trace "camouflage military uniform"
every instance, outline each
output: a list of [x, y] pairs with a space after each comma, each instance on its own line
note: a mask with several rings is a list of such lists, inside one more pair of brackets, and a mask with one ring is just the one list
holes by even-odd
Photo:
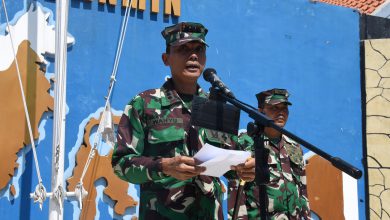
[[[190, 125], [190, 110], [189, 103], [183, 101], [175, 90], [171, 78], [159, 89], [148, 90], [136, 96], [126, 107], [118, 128], [118, 141], [113, 154], [112, 163], [116, 174], [123, 180], [136, 184], [140, 184], [140, 200], [139, 219], [223, 219], [221, 203], [223, 194], [223, 190], [219, 178], [204, 176], [199, 176], [183, 181], [178, 180], [162, 173], [161, 158], [182, 155], [192, 157], [201, 147], [206, 142], [221, 147], [233, 147], [234, 141], [223, 133], [195, 127]], [[199, 87], [198, 95], [202, 97], [207, 96]]]
[[[268, 199], [268, 206], [269, 216], [271, 220], [298, 219], [311, 219], [306, 187], [306, 180], [304, 163], [302, 155], [302, 150], [298, 144], [286, 136], [283, 135], [280, 143], [275, 143], [265, 136], [265, 145], [270, 151], [268, 160], [270, 175], [270, 181], [266, 188]], [[260, 207], [258, 197], [259, 189], [255, 182], [246, 183], [241, 199], [240, 206], [238, 215], [238, 219], [260, 219]], [[232, 216], [236, 196], [236, 192], [238, 184], [238, 180], [229, 182], [229, 215]], [[254, 143], [251, 137], [244, 133], [239, 136], [239, 143], [242, 148], [249, 151], [254, 152]]]

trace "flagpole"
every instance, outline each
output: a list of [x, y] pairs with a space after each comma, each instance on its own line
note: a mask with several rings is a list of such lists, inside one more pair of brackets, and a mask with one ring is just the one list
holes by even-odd
[[54, 94], [54, 110], [53, 135], [52, 158], [52, 175], [51, 186], [52, 196], [50, 196], [49, 213], [49, 220], [63, 220], [63, 204], [65, 195], [64, 174], [64, 160], [65, 138], [65, 125], [66, 103], [66, 75], [67, 53], [67, 36], [68, 10], [69, 4], [68, 0], [57, 0], [56, 3], [55, 50], [55, 71]]

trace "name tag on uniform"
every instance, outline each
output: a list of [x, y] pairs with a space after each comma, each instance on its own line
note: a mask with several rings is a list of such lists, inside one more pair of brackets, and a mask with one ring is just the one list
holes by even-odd
[[159, 117], [155, 118], [152, 118], [152, 119], [148, 121], [148, 126], [153, 126], [167, 124], [181, 124], [183, 123], [183, 119], [181, 118], [164, 118]]

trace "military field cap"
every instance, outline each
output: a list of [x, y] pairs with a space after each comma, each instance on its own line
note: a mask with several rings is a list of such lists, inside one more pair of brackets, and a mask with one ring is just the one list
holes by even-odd
[[258, 106], [259, 108], [263, 108], [265, 103], [266, 104], [275, 105], [281, 103], [287, 103], [288, 105], [292, 105], [288, 100], [289, 94], [287, 90], [285, 89], [279, 89], [275, 88], [273, 89], [261, 92], [257, 94], [256, 95], [258, 102]]
[[199, 23], [189, 22], [180, 22], [180, 23], [167, 27], [161, 32], [162, 35], [166, 41], [166, 45], [172, 46], [176, 46], [184, 44], [188, 42], [194, 41], [198, 41], [208, 46], [205, 41], [205, 37], [208, 31], [203, 25]]

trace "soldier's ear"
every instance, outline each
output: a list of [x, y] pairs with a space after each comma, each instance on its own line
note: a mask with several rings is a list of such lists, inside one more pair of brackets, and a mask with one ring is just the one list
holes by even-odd
[[169, 60], [168, 57], [169, 59], [169, 54], [165, 53], [163, 53], [162, 56], [162, 60], [165, 66], [169, 66]]

